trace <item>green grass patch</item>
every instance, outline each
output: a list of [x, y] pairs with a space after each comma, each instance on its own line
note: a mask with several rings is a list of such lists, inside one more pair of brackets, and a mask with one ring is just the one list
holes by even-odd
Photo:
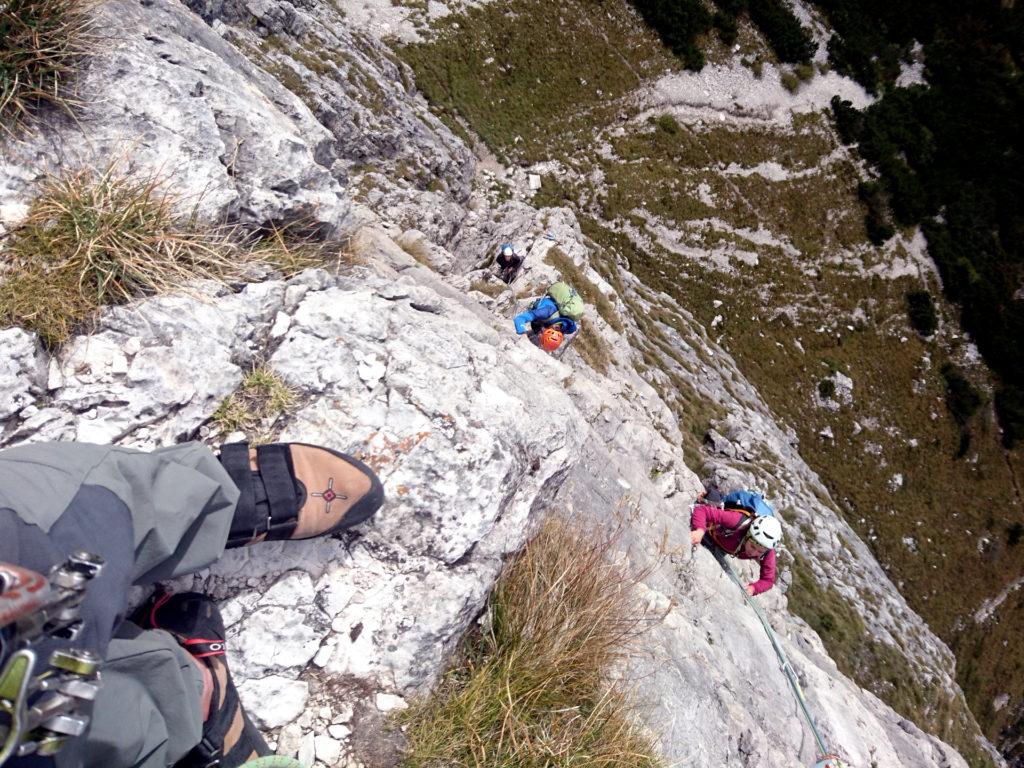
[[14, 131], [30, 122], [39, 108], [44, 105], [53, 105], [70, 112], [77, 104], [71, 85], [75, 73], [96, 42], [90, 19], [91, 3], [86, 0], [5, 0], [0, 6], [0, 131]]
[[179, 211], [180, 204], [156, 177], [128, 178], [109, 168], [104, 172], [80, 171], [47, 181], [31, 206], [26, 219], [11, 234], [0, 256], [0, 320], [36, 331], [48, 346], [63, 343], [100, 305], [125, 303], [133, 298], [169, 290], [196, 278], [229, 281], [241, 279], [251, 264], [249, 251], [234, 244], [226, 232], [201, 229]]
[[608, 768], [659, 768], [662, 764], [648, 735], [636, 724], [631, 713], [630, 695], [610, 676], [644, 626], [647, 616], [633, 593], [639, 577], [613, 562], [617, 533], [588, 522], [550, 520], [507, 568], [497, 583], [483, 621], [463, 640], [455, 665], [428, 698], [416, 703], [402, 715], [409, 746], [402, 765], [408, 768], [439, 768], [458, 765], [479, 768], [569, 767]]
[[431, 40], [402, 47], [398, 54], [414, 69], [417, 85], [440, 113], [464, 118], [499, 157], [534, 162], [573, 148], [591, 132], [594, 125], [609, 122], [616, 110], [610, 102], [640, 86], [647, 79], [679, 65], [624, 0], [609, 0], [599, 3], [577, 0], [553, 3], [542, 0], [510, 0], [481, 5], [436, 21]]
[[653, 120], [656, 126], [661, 131], [670, 135], [676, 135], [681, 132], [681, 128], [679, 124], [673, 116], [669, 114], [664, 114]]
[[221, 403], [213, 414], [212, 421], [224, 435], [237, 431], [244, 432], [251, 444], [258, 445], [273, 442], [276, 436], [275, 423], [294, 406], [297, 400], [296, 392], [268, 367], [262, 364], [246, 374], [239, 389]]
[[673, 134], [662, 129], [655, 131], [630, 132], [612, 139], [612, 144], [623, 162], [637, 162], [654, 157], [667, 157], [677, 171], [679, 166], [699, 169], [735, 164], [746, 168], [771, 161], [793, 170], [812, 168], [834, 148], [834, 142], [830, 137], [826, 121], [819, 114], [794, 117], [793, 132], [773, 131], [757, 127], [746, 128], [719, 126], [696, 128], [689, 126], [679, 126], [679, 133]]
[[801, 78], [795, 73], [788, 70], [783, 70], [780, 76], [781, 83], [788, 92], [796, 94], [801, 84]]
[[598, 313], [616, 332], [620, 333], [624, 332], [624, 326], [613, 304], [598, 287], [595, 283], [591, 282], [574, 263], [571, 258], [555, 245], [545, 254], [544, 261], [558, 271], [562, 280], [571, 285], [590, 306], [594, 307]]

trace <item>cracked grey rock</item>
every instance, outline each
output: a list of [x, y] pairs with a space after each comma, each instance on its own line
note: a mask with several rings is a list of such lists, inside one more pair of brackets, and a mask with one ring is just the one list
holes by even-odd
[[[36, 400], [34, 393], [41, 393], [45, 385], [47, 374], [46, 360], [36, 335], [18, 328], [8, 328], [0, 330], [0, 391], [5, 395], [0, 402], [0, 421], [5, 420]], [[39, 410], [25, 414], [26, 418], [38, 417]]]
[[712, 453], [721, 456], [732, 458], [737, 458], [737, 451], [735, 446], [715, 429], [711, 428], [707, 432], [704, 439], [706, 445]]
[[[463, 202], [468, 198], [475, 165], [471, 151], [414, 95], [411, 72], [379, 39], [354, 29], [337, 4], [298, 2], [293, 4], [287, 0], [189, 0], [186, 4], [208, 23], [213, 24], [258, 66], [279, 73], [295, 94], [289, 99], [279, 99], [288, 115], [301, 112], [315, 116], [317, 130], [310, 142], [315, 160], [330, 170], [339, 183], [361, 187], [379, 216], [406, 229], [414, 225], [436, 243], [445, 244], [455, 234], [464, 215]], [[274, 46], [264, 44], [268, 36], [273, 36]]]
[[298, 98], [250, 62], [184, 6], [169, 0], [135, 3], [125, 0], [114, 0], [96, 7], [97, 26], [110, 32], [110, 45], [89, 60], [79, 84], [87, 108], [73, 120], [50, 120], [26, 140], [3, 146], [5, 163], [0, 163], [0, 203], [28, 203], [35, 183], [59, 168], [105, 167], [113, 162], [119, 170], [163, 177], [182, 202], [182, 214], [190, 213], [193, 206], [201, 220], [218, 222], [228, 218], [257, 225], [279, 225], [301, 221], [305, 227], [338, 234], [353, 224], [343, 187], [317, 158], [317, 147], [331, 136]]
[[241, 381], [241, 370], [235, 361], [252, 357], [247, 344], [260, 326], [265, 326], [279, 309], [283, 291], [281, 283], [270, 282], [246, 287], [242, 292], [219, 297], [170, 295], [103, 311], [95, 334], [72, 338], [50, 362], [46, 386], [50, 396], [50, 406], [28, 417], [23, 424], [8, 425], [9, 435], [1, 441], [67, 439], [104, 443], [118, 441], [142, 447], [156, 447], [196, 430]]
[[281, 729], [278, 735], [278, 741], [276, 750], [276, 754], [288, 757], [296, 757], [302, 744], [304, 738], [302, 728], [297, 724], [293, 723], [286, 726]]
[[342, 751], [342, 746], [340, 742], [328, 735], [317, 735], [314, 739], [314, 744], [316, 759], [326, 765], [331, 766], [341, 757]]
[[[285, 725], [297, 719], [304, 712], [309, 696], [309, 686], [307, 682], [273, 675], [245, 680], [237, 685], [239, 696], [247, 712], [259, 729], [268, 730]], [[291, 745], [283, 746], [279, 741], [278, 754], [294, 754], [291, 750]]]
[[[290, 318], [288, 331], [270, 358], [270, 365], [303, 392], [303, 406], [287, 417], [282, 438], [322, 443], [359, 456], [377, 468], [389, 494], [386, 509], [347, 538], [274, 543], [228, 551], [210, 570], [178, 580], [177, 589], [201, 589], [220, 601], [230, 637], [230, 664], [245, 698], [265, 729], [302, 720], [297, 702], [320, 703], [309, 671], [319, 669], [331, 679], [353, 680], [374, 693], [410, 694], [433, 682], [463, 632], [476, 617], [506, 556], [520, 548], [575, 459], [583, 428], [562, 385], [570, 370], [526, 343], [509, 346], [471, 299], [440, 284], [398, 283], [365, 272], [339, 279], [313, 270], [284, 283], [275, 281], [249, 286], [237, 294], [202, 285], [191, 295], [160, 296], [102, 312], [94, 335], [73, 338], [46, 368], [17, 375], [9, 391], [18, 392], [47, 373], [52, 405], [22, 408], [5, 422], [6, 443], [84, 436], [148, 449], [194, 433], [240, 381], [240, 362], [252, 359], [282, 311]], [[537, 381], [521, 377], [527, 367], [541, 373]], [[534, 407], [538, 396], [548, 404], [543, 413]]]

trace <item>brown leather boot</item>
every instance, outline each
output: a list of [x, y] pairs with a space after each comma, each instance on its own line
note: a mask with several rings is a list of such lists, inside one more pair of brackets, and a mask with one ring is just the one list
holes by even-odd
[[246, 442], [223, 445], [220, 460], [241, 493], [236, 508], [227, 545], [231, 548], [266, 540], [303, 539], [329, 534], [350, 528], [368, 519], [380, 508], [384, 499], [383, 488], [375, 473], [358, 459], [328, 448], [301, 443], [279, 443], [250, 448]]

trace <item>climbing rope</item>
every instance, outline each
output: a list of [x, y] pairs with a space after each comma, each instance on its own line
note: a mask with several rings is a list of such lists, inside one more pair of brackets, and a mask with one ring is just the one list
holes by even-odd
[[741, 592], [745, 603], [752, 608], [763, 627], [779, 660], [782, 669], [793, 691], [800, 709], [816, 740], [820, 757], [814, 768], [845, 768], [840, 758], [828, 749], [810, 711], [796, 674], [787, 657], [775, 633], [761, 610], [748, 594], [743, 584], [726, 559], [725, 553], [716, 547], [710, 551]]

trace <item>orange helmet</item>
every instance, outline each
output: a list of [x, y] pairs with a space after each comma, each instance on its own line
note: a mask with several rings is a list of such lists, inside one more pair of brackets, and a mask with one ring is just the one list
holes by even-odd
[[540, 339], [540, 344], [541, 348], [548, 352], [552, 352], [558, 349], [562, 342], [564, 337], [562, 331], [555, 327], [548, 327], [543, 330]]

